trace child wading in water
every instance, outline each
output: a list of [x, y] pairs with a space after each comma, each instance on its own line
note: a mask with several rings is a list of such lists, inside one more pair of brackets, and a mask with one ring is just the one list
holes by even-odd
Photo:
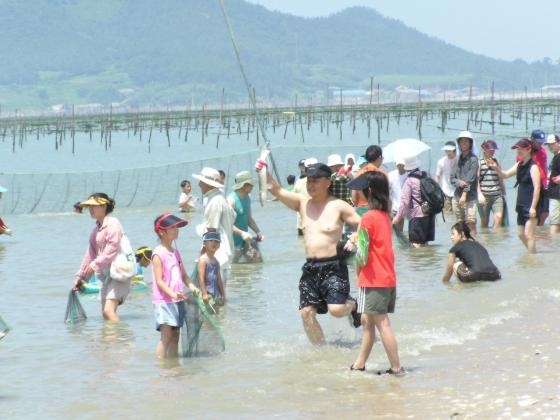
[[203, 235], [203, 243], [202, 254], [199, 259], [198, 266], [198, 272], [199, 286], [205, 303], [211, 303], [211, 299], [222, 305], [225, 303], [225, 294], [224, 287], [220, 272], [220, 266], [219, 261], [215, 258], [215, 254], [220, 246], [220, 234], [217, 232], [208, 232]]
[[193, 294], [199, 292], [185, 271], [179, 251], [173, 247], [173, 241], [177, 239], [180, 227], [187, 226], [187, 221], [169, 213], [165, 213], [154, 220], [154, 229], [161, 242], [152, 252], [152, 275], [153, 279], [152, 296], [157, 331], [161, 332], [161, 337], [156, 349], [156, 355], [160, 358], [178, 357], [178, 345], [180, 330], [184, 323], [185, 316], [183, 282]]
[[376, 171], [368, 171], [347, 184], [348, 188], [362, 191], [367, 199], [369, 210], [363, 215], [357, 236], [358, 240], [357, 265], [358, 283], [359, 289], [357, 303], [363, 329], [362, 343], [359, 354], [355, 362], [350, 366], [351, 370], [364, 371], [366, 362], [371, 352], [375, 339], [375, 328], [377, 328], [390, 363], [390, 368], [376, 373], [402, 376], [406, 373], [399, 360], [397, 342], [394, 336], [388, 314], [394, 312], [396, 297], [396, 276], [394, 266], [394, 255], [392, 243], [392, 229], [390, 215], [389, 187], [387, 178], [384, 173]]

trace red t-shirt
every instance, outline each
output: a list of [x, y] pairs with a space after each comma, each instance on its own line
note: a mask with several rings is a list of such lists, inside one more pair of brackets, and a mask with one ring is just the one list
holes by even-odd
[[368, 259], [366, 264], [360, 271], [358, 277], [358, 287], [396, 287], [396, 277], [394, 265], [394, 254], [392, 242], [392, 229], [390, 217], [387, 213], [379, 210], [369, 210], [362, 216], [360, 228], [367, 231], [369, 238], [369, 246]]

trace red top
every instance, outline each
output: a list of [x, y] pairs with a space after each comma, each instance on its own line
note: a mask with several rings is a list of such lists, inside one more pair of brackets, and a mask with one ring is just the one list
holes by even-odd
[[387, 213], [379, 210], [369, 210], [362, 216], [360, 228], [366, 230], [370, 241], [369, 246], [368, 259], [366, 264], [360, 271], [358, 275], [358, 287], [396, 287], [395, 261], [392, 243], [392, 229], [390, 217]]

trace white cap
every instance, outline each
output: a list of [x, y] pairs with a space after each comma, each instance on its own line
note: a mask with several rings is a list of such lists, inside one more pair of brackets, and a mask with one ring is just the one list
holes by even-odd
[[310, 157], [305, 160], [305, 167], [307, 167], [313, 164], [318, 163], [318, 161], [317, 159], [313, 157]]

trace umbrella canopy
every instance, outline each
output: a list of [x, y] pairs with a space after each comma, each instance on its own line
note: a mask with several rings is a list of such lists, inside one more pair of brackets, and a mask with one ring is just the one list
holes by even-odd
[[406, 138], [404, 139], [398, 139], [386, 145], [383, 149], [383, 159], [385, 163], [395, 162], [397, 158], [401, 158], [405, 156], [417, 156], [422, 153], [426, 151], [431, 149], [429, 145], [417, 139], [411, 138]]

